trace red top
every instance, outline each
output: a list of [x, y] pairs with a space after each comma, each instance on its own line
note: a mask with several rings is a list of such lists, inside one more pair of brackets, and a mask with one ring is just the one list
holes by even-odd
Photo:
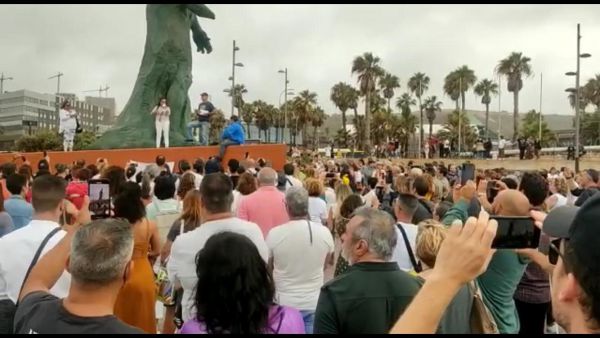
[[66, 190], [67, 199], [77, 207], [77, 209], [81, 209], [83, 202], [84, 196], [88, 195], [88, 186], [87, 182], [77, 182], [73, 181], [68, 184]]

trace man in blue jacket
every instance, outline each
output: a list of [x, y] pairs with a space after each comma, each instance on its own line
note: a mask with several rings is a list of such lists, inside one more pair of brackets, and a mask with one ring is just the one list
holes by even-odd
[[245, 136], [243, 128], [239, 120], [238, 116], [232, 115], [228, 126], [224, 130], [221, 137], [221, 141], [219, 155], [219, 159], [223, 159], [224, 154], [227, 147], [231, 145], [239, 145], [244, 144]]

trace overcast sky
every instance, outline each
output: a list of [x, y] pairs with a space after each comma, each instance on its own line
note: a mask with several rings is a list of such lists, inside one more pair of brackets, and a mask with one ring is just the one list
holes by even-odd
[[[232, 39], [241, 47], [236, 57], [245, 65], [236, 73], [236, 82], [245, 84], [249, 91], [245, 100], [261, 99], [277, 105], [283, 89], [283, 75], [277, 73], [278, 69], [288, 66], [290, 87], [298, 91], [308, 89], [317, 93], [319, 103], [328, 114], [337, 111], [329, 99], [331, 86], [340, 81], [356, 84], [356, 79], [350, 71], [353, 58], [369, 51], [380, 57], [384, 68], [402, 79], [399, 93], [405, 92], [408, 78], [417, 71], [425, 72], [431, 79], [430, 91], [425, 95], [437, 95], [448, 109], [455, 105], [442, 91], [443, 80], [447, 73], [464, 64], [473, 69], [479, 79], [493, 77], [493, 71], [499, 60], [513, 51], [520, 51], [532, 59], [534, 78], [526, 79], [520, 96], [521, 110], [539, 109], [540, 76], [543, 72], [543, 113], [572, 114], [563, 89], [574, 86], [574, 78], [564, 76], [565, 72], [575, 69], [576, 23], [582, 23], [582, 52], [591, 52], [592, 58], [582, 60], [582, 84], [600, 69], [600, 6], [592, 5], [208, 5], [216, 15], [215, 21], [200, 18], [200, 23], [211, 39], [214, 53], [208, 55], [193, 53], [193, 84], [190, 89], [192, 104], [196, 107], [201, 91], [209, 92], [215, 105], [229, 113], [230, 100], [222, 90], [230, 85]], [[59, 71], [63, 72], [62, 91], [84, 96], [83, 92], [106, 84], [110, 87], [108, 95], [116, 97], [119, 112], [126, 104], [138, 74], [146, 36], [145, 5], [0, 5], [0, 71], [15, 79], [5, 83], [5, 90], [28, 89], [48, 93], [55, 92], [56, 81], [46, 79]], [[479, 99], [471, 91], [467, 95], [467, 109], [483, 109]], [[502, 110], [512, 111], [512, 95], [508, 95], [503, 79]], [[493, 98], [492, 109], [497, 110], [498, 100]]]

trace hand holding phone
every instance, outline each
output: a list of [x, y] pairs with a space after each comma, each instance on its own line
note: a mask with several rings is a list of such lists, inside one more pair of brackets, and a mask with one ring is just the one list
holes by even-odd
[[531, 217], [527, 216], [521, 217], [491, 216], [491, 219], [495, 219], [498, 224], [496, 235], [492, 244], [492, 248], [507, 249], [516, 249], [537, 248], [540, 240], [541, 231], [535, 224], [535, 220]]
[[106, 218], [110, 217], [111, 213], [110, 185], [108, 180], [104, 179], [97, 180], [90, 180], [88, 183], [88, 190], [90, 202], [89, 205], [89, 210], [91, 214], [91, 219], [97, 219]]

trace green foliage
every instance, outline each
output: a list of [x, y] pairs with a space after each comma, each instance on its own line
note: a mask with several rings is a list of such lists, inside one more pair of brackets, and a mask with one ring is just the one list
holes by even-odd
[[477, 138], [477, 134], [474, 128], [470, 125], [470, 121], [466, 113], [455, 110], [448, 117], [443, 129], [437, 134], [440, 139], [454, 140], [458, 143], [459, 129], [459, 122], [460, 120], [461, 142], [461, 151], [470, 151]]
[[585, 113], [581, 115], [581, 138], [582, 142], [586, 145], [595, 144], [600, 144], [600, 110], [597, 110], [593, 113]]
[[209, 139], [215, 142], [219, 142], [223, 130], [227, 123], [226, 119], [225, 119], [223, 111], [219, 109], [215, 109], [210, 117], [210, 124]]
[[37, 152], [46, 150], [49, 151], [58, 151], [62, 150], [62, 137], [55, 131], [43, 130], [33, 135], [26, 135], [22, 137], [16, 141], [16, 147], [18, 151], [25, 152]]
[[89, 131], [83, 131], [82, 133], [78, 134], [76, 134], [74, 141], [74, 150], [82, 150], [86, 149], [90, 146], [96, 141], [97, 137], [98, 136], [94, 133]]
[[[521, 126], [520, 135], [526, 137], [526, 138], [531, 137], [534, 139], [538, 139], [539, 133], [539, 122], [540, 114], [535, 111], [536, 110], [531, 110], [523, 117]], [[547, 145], [554, 139], [554, 135], [549, 129], [546, 122], [544, 120], [542, 114], [542, 146]]]

